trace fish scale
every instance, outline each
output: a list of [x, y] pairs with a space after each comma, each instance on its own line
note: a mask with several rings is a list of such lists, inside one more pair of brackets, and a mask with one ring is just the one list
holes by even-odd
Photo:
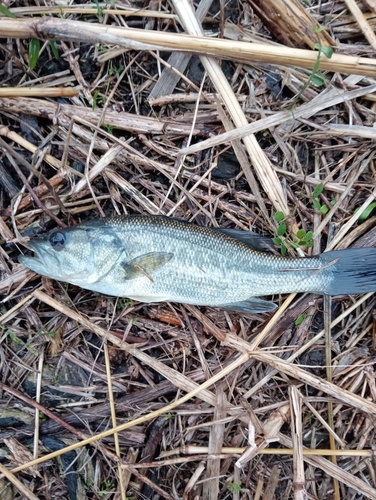
[[276, 305], [256, 297], [267, 295], [295, 292], [327, 293], [331, 295], [346, 293], [358, 293], [376, 290], [376, 248], [352, 249], [329, 252], [310, 258], [288, 258], [254, 250], [261, 241], [252, 233], [201, 227], [176, 219], [159, 216], [121, 216], [90, 221], [63, 230], [57, 229], [30, 241], [30, 247], [38, 254], [36, 258], [21, 256], [20, 261], [38, 273], [101, 293], [125, 297], [146, 302], [168, 301], [191, 304], [215, 306], [245, 312], [272, 311]]

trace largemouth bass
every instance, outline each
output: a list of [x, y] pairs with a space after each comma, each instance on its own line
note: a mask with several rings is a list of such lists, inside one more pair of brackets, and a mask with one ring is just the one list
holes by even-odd
[[19, 261], [32, 270], [47, 277], [77, 285], [83, 288], [110, 295], [126, 297], [143, 302], [156, 302], [167, 301], [198, 305], [213, 306], [239, 312], [264, 312], [273, 310], [278, 306], [257, 296], [296, 292], [309, 292], [332, 295], [355, 294], [376, 291], [376, 248], [361, 248], [327, 252], [310, 258], [287, 258], [260, 251], [263, 240], [253, 233], [225, 229], [221, 230], [197, 226], [180, 220], [159, 216], [140, 216], [136, 215], [101, 219], [87, 222], [65, 229], [55, 229], [40, 237], [30, 240], [29, 245], [37, 257], [20, 256]]

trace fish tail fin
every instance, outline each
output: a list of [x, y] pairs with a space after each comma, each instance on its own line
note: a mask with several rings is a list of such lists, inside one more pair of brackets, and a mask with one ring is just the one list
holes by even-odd
[[358, 294], [372, 292], [376, 292], [376, 247], [366, 247], [362, 248], [355, 248], [326, 252], [320, 255], [320, 259], [328, 266], [328, 270], [331, 266], [333, 279], [325, 291], [329, 295]]

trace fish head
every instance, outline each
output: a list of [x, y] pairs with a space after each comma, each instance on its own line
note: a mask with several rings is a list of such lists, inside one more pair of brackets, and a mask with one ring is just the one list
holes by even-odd
[[19, 257], [19, 261], [36, 273], [61, 281], [65, 281], [85, 288], [94, 283], [109, 272], [114, 262], [119, 258], [119, 246], [111, 235], [102, 234], [94, 228], [82, 226], [55, 229], [46, 234], [30, 240], [27, 245], [35, 252], [36, 256], [32, 257], [23, 255]]

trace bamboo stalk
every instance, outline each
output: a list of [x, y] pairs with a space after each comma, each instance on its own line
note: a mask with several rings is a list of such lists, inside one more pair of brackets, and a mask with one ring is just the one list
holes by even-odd
[[[42, 38], [58, 40], [79, 41], [87, 43], [109, 43], [142, 50], [156, 50], [161, 49], [209, 55], [242, 62], [255, 62], [279, 65], [292, 65], [312, 69], [317, 59], [317, 52], [306, 50], [237, 41], [218, 39], [201, 36], [192, 36], [138, 29], [122, 28], [54, 18], [6, 19], [0, 18], [0, 31], [3, 37], [20, 38]], [[330, 59], [323, 57], [320, 62], [320, 69], [347, 74], [355, 74], [374, 77], [376, 70], [376, 59], [351, 56], [339, 54], [334, 54]]]

